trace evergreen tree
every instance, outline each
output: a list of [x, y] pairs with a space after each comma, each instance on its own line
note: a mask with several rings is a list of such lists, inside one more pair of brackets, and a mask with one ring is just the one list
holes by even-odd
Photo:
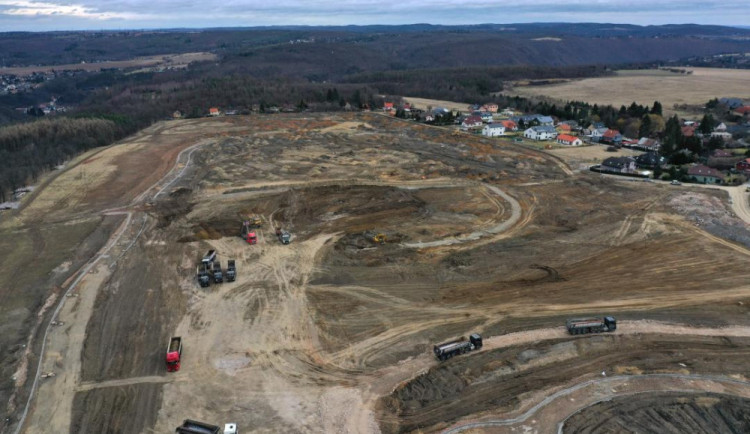
[[639, 130], [639, 136], [642, 137], [649, 137], [651, 130], [652, 123], [651, 120], [650, 116], [647, 114], [643, 116], [641, 120], [641, 124]]
[[656, 114], [661, 115], [663, 114], [662, 110], [662, 106], [660, 102], [659, 101], [655, 101], [651, 110], [651, 114]]
[[711, 134], [715, 125], [715, 120], [711, 114], [705, 114], [702, 119], [698, 128], [699, 131], [705, 135]]

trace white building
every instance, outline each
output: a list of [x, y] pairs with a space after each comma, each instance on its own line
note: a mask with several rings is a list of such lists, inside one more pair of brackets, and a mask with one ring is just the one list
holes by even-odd
[[486, 124], [482, 130], [482, 136], [493, 137], [501, 136], [505, 134], [505, 126], [499, 123], [495, 124]]

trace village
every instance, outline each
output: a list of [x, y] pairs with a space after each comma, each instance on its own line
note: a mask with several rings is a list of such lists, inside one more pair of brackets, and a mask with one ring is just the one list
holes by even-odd
[[[750, 103], [737, 98], [723, 98], [710, 101], [705, 110], [713, 109], [701, 119], [679, 119], [675, 116], [667, 121], [680, 122], [671, 141], [691, 144], [675, 150], [676, 142], [669, 145], [674, 156], [670, 159], [664, 145], [667, 125], [652, 130], [651, 134], [630, 138], [618, 129], [608, 127], [604, 122], [596, 121], [583, 125], [576, 121], [543, 114], [524, 114], [513, 108], [501, 109], [494, 103], [468, 105], [465, 112], [441, 107], [421, 109], [408, 104], [384, 103], [383, 111], [393, 116], [409, 118], [429, 124], [450, 126], [459, 132], [509, 140], [545, 150], [551, 150], [576, 147], [602, 147], [614, 156], [597, 159], [598, 152], [592, 152], [590, 163], [580, 168], [606, 174], [651, 180], [671, 181], [675, 185], [685, 183], [740, 185], [750, 178]], [[623, 150], [637, 151], [620, 156]], [[660, 122], [664, 122], [659, 113]]]

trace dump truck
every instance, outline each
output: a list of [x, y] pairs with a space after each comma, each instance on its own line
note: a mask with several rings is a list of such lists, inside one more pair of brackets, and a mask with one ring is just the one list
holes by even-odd
[[209, 250], [206, 255], [202, 258], [202, 264], [206, 266], [206, 268], [210, 269], [211, 268], [214, 261], [217, 257], [216, 251], [214, 250]]
[[[185, 419], [182, 425], [178, 427], [175, 432], [178, 434], [222, 434], [219, 426], [193, 420]], [[236, 423], [228, 423], [224, 425], [223, 434], [238, 434], [237, 425]]]
[[260, 216], [256, 215], [252, 215], [251, 217], [250, 215], [246, 221], [247, 222], [249, 227], [252, 228], [260, 228], [262, 225], [262, 220]]
[[216, 260], [213, 264], [212, 276], [213, 276], [214, 283], [222, 283], [223, 281], [223, 275], [220, 263], [220, 261]]
[[612, 332], [616, 330], [616, 321], [614, 317], [610, 316], [603, 317], [570, 319], [566, 320], [566, 327], [569, 333], [573, 335], [592, 333], [608, 332]]
[[181, 337], [172, 337], [168, 344], [166, 355], [166, 360], [167, 372], [174, 372], [179, 371], [180, 367], [180, 363], [182, 350], [182, 346]]
[[252, 225], [252, 221], [243, 221], [240, 232], [240, 237], [248, 243], [251, 244], [257, 244], [257, 235]]
[[483, 345], [481, 336], [478, 334], [471, 334], [468, 340], [464, 337], [462, 337], [458, 340], [453, 341], [434, 346], [433, 350], [435, 355], [439, 360], [444, 361], [453, 357], [454, 356], [466, 353], [475, 350], [480, 349]]
[[200, 264], [202, 265], [197, 266], [196, 272], [198, 281], [201, 287], [206, 287], [210, 286], [209, 269], [205, 263]]
[[376, 244], [385, 244], [387, 240], [387, 238], [385, 234], [371, 231], [365, 231], [364, 233], [364, 237], [370, 241]]
[[289, 244], [291, 239], [291, 235], [286, 231], [280, 228], [276, 230], [276, 235], [281, 243], [284, 244]]
[[235, 281], [236, 277], [236, 269], [235, 260], [231, 259], [230, 259], [227, 266], [226, 273], [226, 278], [228, 282], [232, 282]]

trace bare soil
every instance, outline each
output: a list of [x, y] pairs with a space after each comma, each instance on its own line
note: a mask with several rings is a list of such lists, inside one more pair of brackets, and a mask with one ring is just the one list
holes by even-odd
[[610, 433], [647, 433], [680, 432], [703, 433], [742, 433], [750, 431], [750, 399], [718, 394], [682, 394], [678, 393], [662, 394], [658, 393], [618, 398], [592, 406], [574, 415], [565, 422], [562, 433], [580, 433], [584, 434], [605, 432]]
[[[50, 425], [62, 432], [170, 432], [186, 417], [218, 424], [235, 421], [244, 432], [369, 432], [436, 431], [473, 420], [518, 415], [557, 391], [597, 378], [665, 374], [705, 374], [743, 382], [747, 371], [750, 303], [745, 247], [690, 219], [700, 218], [744, 235], [748, 228], [716, 199], [722, 192], [695, 192], [647, 183], [627, 183], [573, 172], [558, 157], [503, 141], [492, 141], [372, 114], [298, 114], [164, 122], [85, 161], [91, 182], [85, 195], [76, 190], [75, 173], [57, 178], [21, 212], [18, 219], [62, 222], [85, 213], [127, 213], [126, 224], [81, 287], [85, 299], [67, 301], [61, 315], [74, 323], [52, 330], [42, 366], [56, 373], [35, 396], [26, 433]], [[199, 288], [194, 269], [207, 249], [216, 249], [223, 268], [229, 258], [237, 260], [238, 280]], [[613, 314], [622, 322], [619, 333], [571, 338], [560, 327], [569, 316]], [[474, 332], [484, 335], [487, 347], [441, 364], [431, 354], [432, 345]], [[163, 358], [171, 335], [183, 337], [182, 370], [167, 375]], [[249, 245], [237, 236], [247, 214], [262, 216], [257, 245]], [[581, 408], [559, 401], [545, 414], [545, 426], [553, 426]], [[26, 256], [35, 250], [31, 233], [12, 231]], [[292, 244], [282, 246], [273, 234], [280, 226], [292, 232]], [[671, 377], [652, 383], [665, 391], [683, 384]], [[386, 234], [386, 244], [372, 243], [370, 233]]]

